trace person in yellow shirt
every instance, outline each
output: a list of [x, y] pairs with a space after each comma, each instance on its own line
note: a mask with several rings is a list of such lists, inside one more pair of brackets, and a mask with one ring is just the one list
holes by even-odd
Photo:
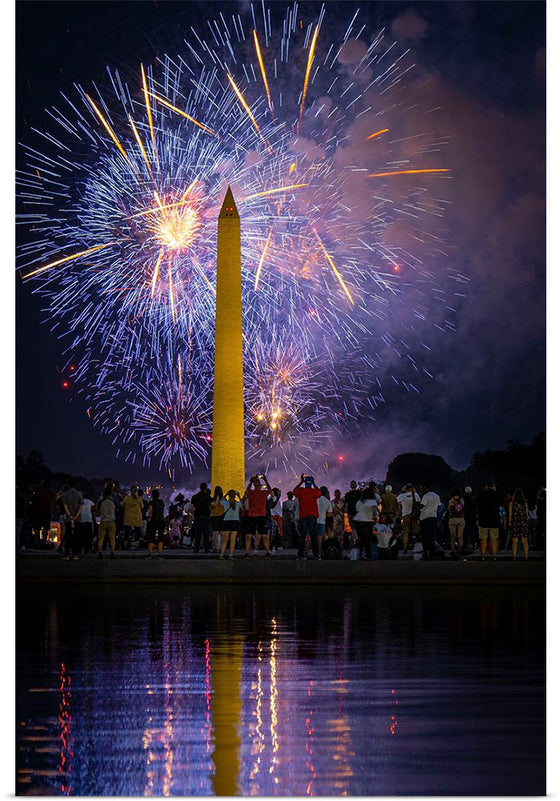
[[141, 533], [143, 502], [138, 493], [138, 487], [132, 486], [129, 495], [125, 496], [122, 502], [122, 506], [124, 514], [123, 520], [124, 532], [124, 537], [123, 548], [129, 548], [132, 541], [139, 541]]

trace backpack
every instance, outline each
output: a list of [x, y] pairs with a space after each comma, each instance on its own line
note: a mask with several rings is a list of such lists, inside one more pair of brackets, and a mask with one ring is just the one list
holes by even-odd
[[322, 543], [322, 559], [329, 560], [342, 559], [342, 549], [339, 540], [335, 537], [326, 537]]
[[464, 503], [460, 500], [455, 503], [454, 502], [453, 512], [452, 516], [456, 516], [459, 517], [464, 515]]

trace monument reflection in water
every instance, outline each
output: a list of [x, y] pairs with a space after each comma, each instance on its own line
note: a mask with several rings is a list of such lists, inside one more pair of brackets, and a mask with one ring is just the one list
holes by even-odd
[[188, 795], [539, 795], [544, 793], [544, 591], [535, 588], [411, 589], [368, 588], [350, 591], [334, 587], [314, 588], [279, 587], [191, 589], [139, 587], [21, 590], [18, 597], [17, 794], [153, 796]]

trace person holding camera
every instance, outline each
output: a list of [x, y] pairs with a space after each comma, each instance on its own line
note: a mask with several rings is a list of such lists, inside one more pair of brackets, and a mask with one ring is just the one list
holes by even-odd
[[266, 521], [267, 511], [267, 498], [273, 493], [265, 475], [259, 474], [250, 478], [245, 493], [245, 497], [248, 503], [248, 510], [247, 525], [245, 537], [245, 554], [244, 558], [248, 558], [249, 554], [252, 536], [255, 535], [255, 554], [258, 549], [260, 543], [260, 539], [262, 538], [267, 557], [271, 558], [270, 544]]
[[299, 525], [298, 550], [298, 560], [303, 560], [306, 558], [304, 553], [306, 537], [309, 535], [314, 558], [320, 559], [317, 531], [318, 507], [317, 501], [321, 495], [321, 491], [315, 483], [313, 476], [307, 476], [301, 474], [300, 481], [298, 485], [294, 488], [293, 493], [299, 503], [300, 516]]

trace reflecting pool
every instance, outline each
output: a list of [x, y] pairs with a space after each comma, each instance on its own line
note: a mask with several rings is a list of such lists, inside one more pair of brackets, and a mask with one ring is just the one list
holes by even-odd
[[137, 796], [472, 795], [541, 795], [545, 793], [545, 599], [542, 587], [413, 588], [409, 587], [241, 587], [123, 586], [74, 588], [43, 586], [18, 592], [17, 641], [17, 793], [21, 795]]

